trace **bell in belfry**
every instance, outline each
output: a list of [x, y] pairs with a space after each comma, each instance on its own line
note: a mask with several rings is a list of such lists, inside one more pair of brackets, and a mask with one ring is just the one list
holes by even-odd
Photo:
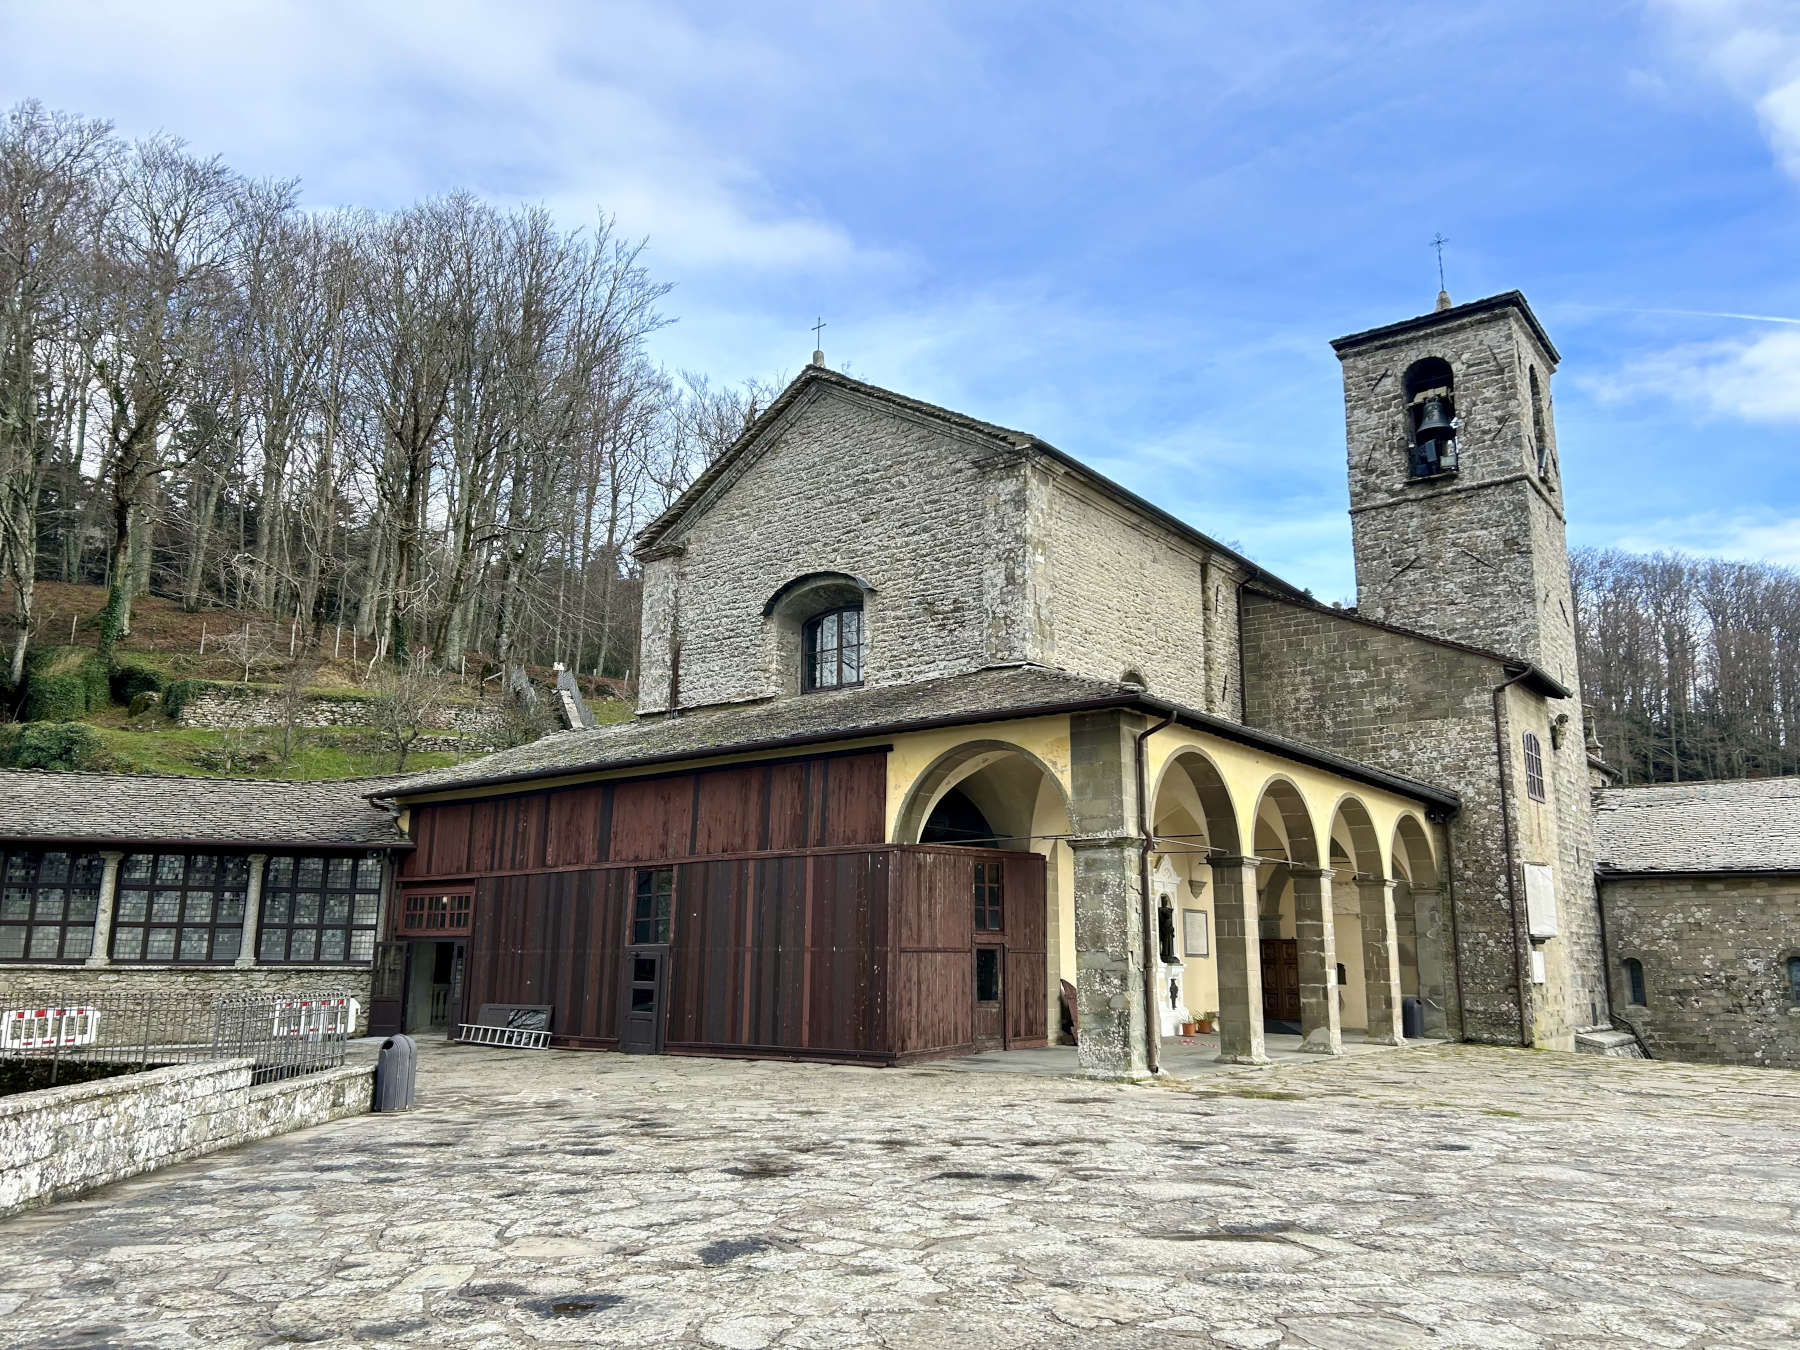
[[1419, 441], [1448, 439], [1454, 435], [1455, 430], [1450, 401], [1441, 395], [1435, 395], [1425, 399], [1422, 404], [1418, 420], [1417, 437]]

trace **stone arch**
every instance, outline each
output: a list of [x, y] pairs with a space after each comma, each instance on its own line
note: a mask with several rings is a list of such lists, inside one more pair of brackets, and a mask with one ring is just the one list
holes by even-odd
[[1417, 815], [1411, 812], [1403, 812], [1396, 822], [1389, 850], [1394, 875], [1403, 876], [1415, 890], [1436, 889], [1438, 881], [1438, 869], [1436, 855], [1429, 832]]
[[1367, 807], [1359, 797], [1352, 793], [1344, 793], [1334, 804], [1329, 816], [1332, 836], [1337, 839], [1341, 835], [1348, 847], [1347, 852], [1357, 874], [1363, 877], [1387, 877], [1387, 869], [1380, 838]]
[[1013, 743], [996, 739], [982, 739], [963, 743], [944, 752], [923, 769], [909, 787], [895, 822], [893, 843], [917, 844], [934, 807], [949, 790], [1009, 756], [1014, 756], [1036, 768], [1047, 782], [1054, 786], [1065, 816], [1073, 818], [1067, 790], [1053, 769], [1037, 755]]
[[803, 574], [788, 581], [771, 594], [763, 608], [763, 681], [766, 693], [773, 695], [795, 694], [802, 690], [803, 630], [808, 620], [835, 608], [855, 607], [862, 610], [862, 637], [865, 672], [874, 649], [874, 588], [861, 578], [842, 572], [823, 571]]
[[1265, 804], [1270, 805], [1281, 824], [1287, 856], [1284, 861], [1294, 867], [1320, 867], [1322, 857], [1318, 834], [1310, 809], [1300, 788], [1286, 774], [1274, 774], [1265, 782], [1256, 797], [1256, 804], [1251, 816], [1252, 823], [1262, 817]]
[[1242, 852], [1236, 806], [1219, 769], [1212, 759], [1199, 749], [1189, 747], [1177, 752], [1165, 763], [1151, 794], [1152, 820], [1156, 818], [1156, 804], [1162, 799], [1164, 788], [1174, 773], [1182, 772], [1198, 800], [1210, 849], [1216, 854], [1221, 851], [1230, 856]]
[[[1198, 1015], [1224, 1013], [1228, 993], [1242, 989], [1242, 971], [1236, 968], [1222, 982], [1219, 961], [1222, 923], [1226, 935], [1242, 932], [1241, 863], [1222, 863], [1241, 856], [1237, 807], [1216, 763], [1200, 748], [1184, 747], [1167, 758], [1150, 792], [1150, 818], [1155, 834], [1156, 863], [1152, 886], [1160, 937], [1172, 938], [1157, 987], [1169, 995], [1161, 1010], [1164, 1036], [1176, 1035], [1180, 1006]], [[1227, 876], [1228, 903], [1236, 903], [1237, 912], [1221, 914], [1213, 863], [1237, 867], [1236, 877]], [[1197, 911], [1207, 939], [1204, 950], [1189, 951], [1185, 940], [1187, 916]]]
[[1423, 1028], [1427, 1035], [1445, 1035], [1449, 1025], [1454, 954], [1449, 939], [1447, 907], [1440, 883], [1438, 859], [1429, 829], [1416, 813], [1406, 811], [1397, 818], [1390, 844], [1390, 867], [1394, 882], [1394, 900], [1402, 998], [1415, 997], [1420, 1000]]

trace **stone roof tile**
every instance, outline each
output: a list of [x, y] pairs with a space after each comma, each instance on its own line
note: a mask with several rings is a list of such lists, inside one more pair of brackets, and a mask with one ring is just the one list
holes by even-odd
[[1603, 873], [1659, 873], [1800, 871], [1800, 777], [1607, 788], [1596, 792], [1595, 829], [1599, 866]]
[[298, 847], [384, 848], [407, 845], [391, 814], [368, 800], [385, 779], [302, 781], [233, 780], [150, 775], [0, 770], [0, 839], [51, 842], [181, 843], [231, 847]]

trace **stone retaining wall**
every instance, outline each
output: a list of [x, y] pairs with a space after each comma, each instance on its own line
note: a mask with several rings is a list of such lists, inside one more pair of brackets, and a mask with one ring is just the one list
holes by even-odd
[[[280, 691], [255, 685], [207, 683], [183, 697], [175, 718], [179, 726], [218, 729], [270, 728], [283, 725]], [[511, 743], [511, 724], [503, 709], [493, 704], [447, 706], [436, 720], [441, 724], [434, 729], [466, 738], [450, 748], [499, 747]], [[349, 693], [308, 695], [299, 725], [309, 728], [370, 728], [373, 720], [372, 700]]]
[[0, 1098], [0, 1217], [196, 1156], [370, 1110], [374, 1064], [354, 1064], [252, 1088], [252, 1060], [241, 1059], [198, 1065], [184, 1065]]

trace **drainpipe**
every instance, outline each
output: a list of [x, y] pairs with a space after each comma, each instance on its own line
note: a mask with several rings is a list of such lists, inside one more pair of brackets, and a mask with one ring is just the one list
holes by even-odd
[[1146, 742], [1150, 736], [1175, 722], [1175, 713], [1170, 713], [1135, 736], [1135, 765], [1140, 830], [1144, 843], [1140, 859], [1144, 970], [1146, 1059], [1151, 1074], [1160, 1073], [1160, 1036], [1156, 918], [1152, 893], [1149, 858], [1154, 839], [1150, 804], [1147, 797], [1147, 761]]
[[1528, 1048], [1532, 1043], [1528, 1005], [1529, 976], [1528, 959], [1521, 944], [1513, 841], [1510, 825], [1510, 778], [1508, 744], [1503, 725], [1502, 700], [1506, 690], [1529, 676], [1530, 670], [1522, 670], [1492, 689], [1492, 707], [1501, 796], [1502, 827], [1506, 885], [1514, 942], [1521, 1046]]

